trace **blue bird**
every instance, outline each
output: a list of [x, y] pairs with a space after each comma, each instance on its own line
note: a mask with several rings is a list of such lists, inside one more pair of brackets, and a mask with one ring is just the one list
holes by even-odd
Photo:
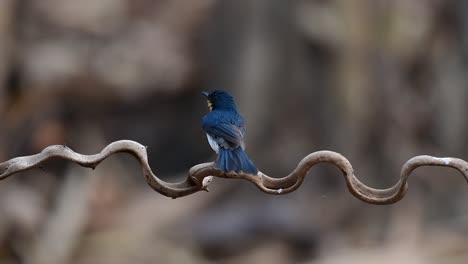
[[208, 107], [210, 112], [202, 118], [202, 126], [207, 135], [208, 141], [212, 149], [218, 154], [215, 163], [215, 167], [227, 173], [232, 171], [237, 172], [242, 172], [256, 175], [258, 171], [254, 164], [249, 158], [244, 150], [245, 148], [245, 127], [243, 117], [237, 112], [237, 108], [233, 96], [226, 92], [222, 91], [214, 91], [210, 93], [203, 92], [207, 99]]

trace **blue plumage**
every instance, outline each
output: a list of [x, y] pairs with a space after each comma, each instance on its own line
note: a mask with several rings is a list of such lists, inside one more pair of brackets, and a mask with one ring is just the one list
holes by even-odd
[[207, 98], [210, 111], [202, 120], [202, 126], [207, 135], [209, 144], [217, 154], [215, 163], [215, 167], [225, 172], [235, 171], [233, 172], [242, 172], [256, 175], [258, 171], [254, 164], [248, 157], [245, 151], [245, 127], [243, 118], [238, 112], [233, 98], [229, 93], [222, 91], [216, 91], [209, 93], [203, 93]]

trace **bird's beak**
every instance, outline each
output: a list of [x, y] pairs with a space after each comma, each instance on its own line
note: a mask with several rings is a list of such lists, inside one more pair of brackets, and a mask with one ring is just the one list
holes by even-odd
[[210, 96], [209, 95], [209, 93], [207, 92], [202, 92], [202, 94], [206, 97]]

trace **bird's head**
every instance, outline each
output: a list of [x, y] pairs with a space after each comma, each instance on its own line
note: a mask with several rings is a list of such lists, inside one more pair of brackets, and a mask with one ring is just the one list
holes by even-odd
[[208, 107], [211, 111], [215, 109], [222, 110], [236, 110], [236, 107], [233, 96], [226, 92], [217, 90], [209, 93], [205, 92], [201, 93], [207, 98]]

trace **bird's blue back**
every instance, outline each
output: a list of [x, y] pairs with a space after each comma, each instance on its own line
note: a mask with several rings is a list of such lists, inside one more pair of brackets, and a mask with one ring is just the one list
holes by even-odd
[[229, 148], [235, 148], [241, 145], [244, 149], [244, 139], [245, 129], [243, 117], [237, 112], [237, 108], [233, 97], [229, 93], [222, 91], [214, 91], [207, 96], [212, 106], [212, 110], [202, 119], [202, 128], [216, 141], [222, 141], [220, 143], [227, 142]]

